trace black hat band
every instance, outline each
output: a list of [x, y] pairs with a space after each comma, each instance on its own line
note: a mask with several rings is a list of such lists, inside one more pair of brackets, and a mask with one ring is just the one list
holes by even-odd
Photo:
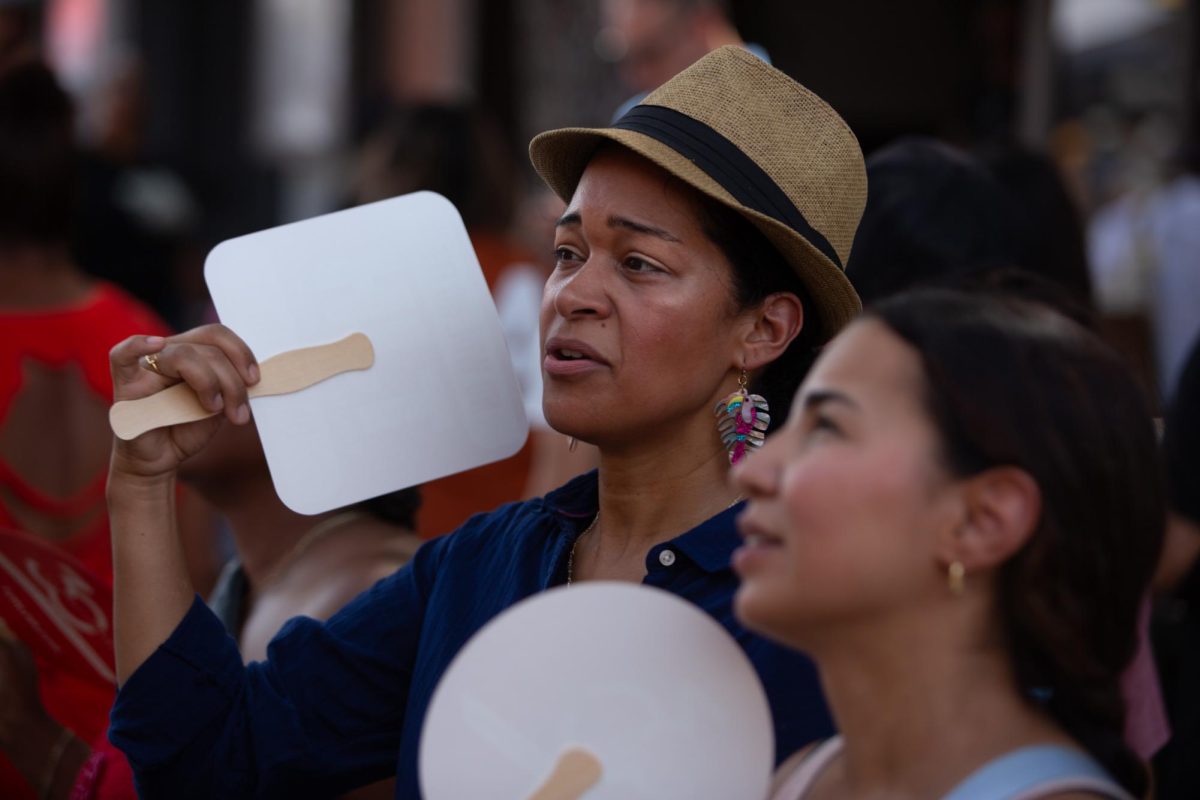
[[781, 188], [754, 161], [735, 145], [712, 128], [682, 113], [663, 106], [637, 105], [611, 126], [646, 135], [668, 146], [692, 162], [727, 191], [740, 204], [782, 223], [803, 237], [838, 267], [844, 269], [842, 262], [826, 238], [811, 226]]

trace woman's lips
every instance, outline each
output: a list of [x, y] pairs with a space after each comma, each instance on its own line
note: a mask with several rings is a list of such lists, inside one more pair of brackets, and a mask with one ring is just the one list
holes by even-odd
[[778, 540], [756, 539], [747, 539], [743, 545], [735, 549], [731, 557], [731, 566], [738, 575], [745, 577], [753, 573], [768, 563], [774, 556], [776, 551], [781, 550], [781, 545]]
[[742, 546], [750, 549], [767, 548], [772, 548], [781, 546], [781, 540], [777, 538], [768, 536], [760, 533], [751, 533], [746, 536]]
[[555, 337], [546, 342], [543, 366], [547, 374], [553, 376], [572, 376], [588, 373], [608, 365], [590, 345], [580, 341]]
[[597, 361], [587, 358], [563, 358], [553, 353], [547, 353], [543, 363], [544, 370], [548, 375], [561, 377], [578, 375], [600, 369], [605, 365]]
[[743, 539], [743, 544], [733, 552], [731, 560], [734, 571], [743, 576], [754, 571], [772, 558], [775, 552], [782, 548], [783, 542], [780, 538], [770, 535], [748, 523], [743, 516], [737, 520], [739, 532]]

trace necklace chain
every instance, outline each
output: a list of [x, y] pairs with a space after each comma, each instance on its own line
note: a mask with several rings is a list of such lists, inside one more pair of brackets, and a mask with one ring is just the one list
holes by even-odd
[[593, 530], [598, 522], [599, 516], [599, 510], [596, 515], [588, 526], [576, 537], [572, 543], [568, 559], [566, 582], [567, 586], [573, 583], [573, 564], [578, 542]]
[[[581, 533], [577, 535], [572, 543], [569, 553], [567, 566], [566, 585], [571, 585], [573, 582], [573, 566], [575, 554], [579, 541], [588, 535], [594, 529], [598, 522], [599, 518], [599, 510], [591, 522]], [[727, 510], [745, 499], [744, 495], [738, 495], [728, 504], [724, 510]]]

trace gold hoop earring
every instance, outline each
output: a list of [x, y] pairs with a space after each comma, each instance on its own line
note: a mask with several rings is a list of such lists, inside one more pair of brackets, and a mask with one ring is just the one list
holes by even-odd
[[951, 593], [956, 596], [962, 596], [965, 589], [965, 566], [959, 561], [954, 561], [949, 566], [947, 572], [947, 579], [948, 587]]

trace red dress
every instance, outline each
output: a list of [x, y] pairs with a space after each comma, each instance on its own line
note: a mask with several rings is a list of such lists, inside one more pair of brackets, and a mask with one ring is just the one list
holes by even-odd
[[[87, 386], [106, 407], [112, 403], [112, 387], [108, 356], [112, 347], [132, 334], [168, 335], [167, 326], [148, 308], [112, 284], [98, 283], [82, 301], [71, 306], [34, 310], [11, 310], [0, 308], [0, 429], [5, 425], [12, 406], [23, 387], [23, 371], [28, 361], [53, 369], [77, 365]], [[94, 517], [90, 524], [59, 544], [111, 586], [112, 564], [107, 515], [103, 510], [106, 469], [96, 473], [83, 489], [67, 497], [50, 496], [25, 480], [0, 455], [0, 525], [23, 530], [17, 506], [24, 506], [42, 515], [61, 519], [80, 516]]]
[[[81, 301], [68, 306], [29, 310], [0, 309], [0, 431], [4, 430], [24, 388], [27, 369], [72, 370], [104, 408], [112, 403], [112, 386], [108, 357], [111, 347], [133, 334], [168, 335], [168, 328], [152, 311], [112, 284], [97, 283]], [[68, 496], [56, 496], [30, 483], [0, 453], [0, 527], [31, 530], [22, 520], [39, 519], [71, 524], [73, 532], [57, 543], [91, 570], [106, 586], [112, 586], [112, 563], [108, 518], [105, 506], [106, 465]], [[86, 683], [51, 670], [42, 672], [40, 685], [43, 701], [49, 714], [89, 743], [101, 738], [107, 726], [107, 713], [113, 697], [113, 688]], [[0, 797], [19, 800], [36, 796], [6, 758], [0, 756]]]

